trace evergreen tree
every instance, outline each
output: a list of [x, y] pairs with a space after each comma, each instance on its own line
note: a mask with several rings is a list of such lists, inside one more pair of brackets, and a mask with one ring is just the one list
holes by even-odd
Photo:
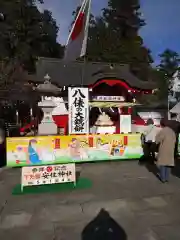
[[[57, 38], [58, 28], [55, 21], [52, 17], [51, 13], [47, 10], [42, 13], [39, 11], [36, 5], [37, 1], [33, 0], [22, 0], [18, 1], [14, 0], [0, 0], [0, 9], [4, 17], [0, 22], [0, 79], [0, 84], [4, 84], [11, 80], [12, 81], [14, 73], [20, 68], [32, 72], [35, 70], [35, 62], [39, 56], [50, 57], [63, 57], [63, 49], [61, 45], [57, 43], [56, 38]], [[38, 0], [38, 2], [42, 3], [42, 0]]]
[[137, 36], [138, 31], [141, 27], [145, 25], [145, 21], [140, 18], [141, 15], [139, 11], [140, 7], [139, 2], [139, 0], [125, 0], [127, 1], [121, 0], [109, 0], [108, 3], [108, 8], [104, 8], [103, 11], [103, 16], [105, 20], [108, 24], [112, 31], [112, 33], [116, 33], [116, 37], [118, 38], [122, 38], [131, 39]]
[[159, 55], [160, 57], [160, 63], [157, 69], [158, 82], [159, 88], [158, 94], [159, 94], [160, 99], [167, 99], [168, 97], [168, 93], [170, 89], [170, 86], [173, 74], [177, 71], [179, 67], [180, 59], [178, 53], [172, 50], [168, 49], [166, 49], [163, 53]]
[[163, 53], [159, 55], [161, 59], [160, 63], [158, 67], [160, 71], [164, 73], [168, 78], [172, 78], [173, 74], [179, 69], [180, 59], [180, 57], [178, 53], [172, 50], [168, 49], [166, 49]]

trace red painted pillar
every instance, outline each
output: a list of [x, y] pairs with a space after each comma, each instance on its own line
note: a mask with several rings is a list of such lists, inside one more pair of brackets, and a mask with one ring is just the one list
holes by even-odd
[[93, 136], [89, 136], [88, 140], [89, 144], [89, 147], [93, 147], [94, 140], [93, 142]]

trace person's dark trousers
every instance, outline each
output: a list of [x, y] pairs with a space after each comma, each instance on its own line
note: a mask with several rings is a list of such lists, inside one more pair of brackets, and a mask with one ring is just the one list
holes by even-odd
[[169, 181], [170, 171], [171, 168], [168, 166], [159, 166], [160, 178], [161, 181], [164, 182], [168, 182]]
[[4, 144], [0, 144], [0, 168], [5, 166], [6, 164], [6, 150], [4, 146]]
[[147, 151], [147, 155], [148, 161], [150, 164], [154, 164], [155, 158], [155, 153], [153, 149], [153, 147], [154, 143], [151, 141], [149, 141], [145, 143], [146, 145]]
[[179, 134], [176, 134], [176, 140], [174, 152], [174, 158], [176, 159], [178, 156], [178, 144], [179, 138]]

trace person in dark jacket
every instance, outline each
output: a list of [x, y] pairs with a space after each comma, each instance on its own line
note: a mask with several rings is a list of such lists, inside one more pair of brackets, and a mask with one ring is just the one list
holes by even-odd
[[166, 126], [170, 127], [175, 133], [178, 133], [180, 129], [180, 122], [179, 122], [175, 120], [166, 120]]
[[178, 143], [180, 131], [180, 122], [179, 122], [175, 120], [166, 120], [166, 126], [167, 126], [173, 130], [175, 132], [176, 136], [176, 141], [174, 153], [174, 157], [177, 158], [178, 154]]

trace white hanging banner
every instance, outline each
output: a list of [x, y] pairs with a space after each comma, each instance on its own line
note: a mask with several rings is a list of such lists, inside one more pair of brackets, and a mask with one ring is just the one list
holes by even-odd
[[68, 95], [69, 115], [69, 134], [88, 134], [89, 132], [89, 92], [88, 88], [81, 88], [76, 87], [72, 88], [68, 88]]

